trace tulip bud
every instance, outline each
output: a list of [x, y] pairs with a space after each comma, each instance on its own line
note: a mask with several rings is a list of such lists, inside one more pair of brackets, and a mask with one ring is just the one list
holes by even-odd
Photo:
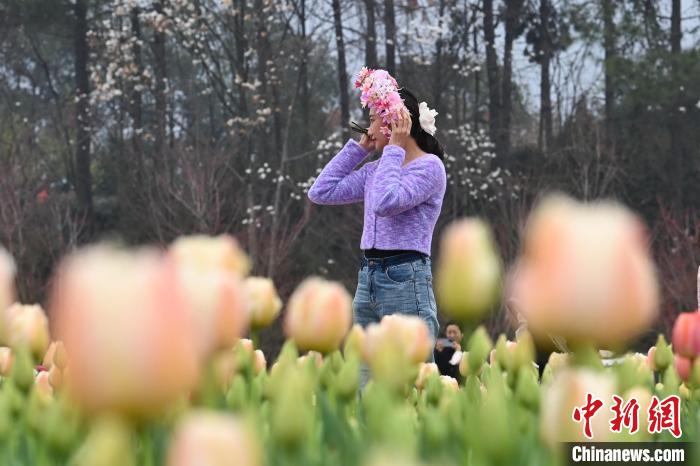
[[[56, 323], [55, 327], [70, 357], [70, 364], [65, 373], [69, 387], [76, 400], [86, 411], [114, 411], [135, 417], [142, 417], [158, 413], [176, 401], [193, 387], [198, 375], [198, 366], [193, 333], [177, 282], [176, 269], [155, 250], [123, 251], [107, 246], [92, 246], [76, 253], [62, 262], [54, 283], [51, 314]], [[59, 368], [64, 363], [61, 350], [57, 347], [55, 363]]]
[[521, 366], [519, 370], [515, 392], [517, 400], [524, 406], [534, 412], [537, 412], [540, 402], [540, 388], [538, 382], [538, 376], [536, 371], [531, 367]]
[[8, 332], [7, 337], [9, 345], [13, 348], [17, 348], [23, 346], [27, 348], [36, 360], [41, 360], [49, 344], [49, 335], [48, 320], [44, 311], [39, 305], [25, 305], [15, 304], [7, 311], [11, 317], [7, 327]]
[[0, 245], [0, 337], [2, 342], [7, 343], [4, 339], [6, 335], [6, 327], [5, 310], [13, 303], [15, 299], [14, 280], [16, 271], [16, 267], [12, 256], [4, 249]]
[[462, 321], [478, 321], [494, 308], [499, 298], [501, 289], [501, 262], [489, 227], [482, 220], [466, 219], [450, 225], [443, 234], [441, 242], [441, 251], [436, 276], [435, 289], [440, 308], [453, 318]]
[[656, 371], [655, 356], [657, 350], [655, 346], [651, 346], [648, 351], [645, 359], [645, 363], [648, 368], [653, 371]]
[[36, 375], [35, 382], [35, 391], [37, 391], [41, 397], [45, 399], [45, 400], [50, 399], [53, 395], [53, 387], [51, 386], [49, 372], [43, 371]]
[[514, 361], [512, 348], [514, 348], [514, 343], [507, 340], [505, 335], [501, 334], [498, 339], [496, 344], [495, 353], [495, 360], [504, 370], [509, 371], [512, 369]]
[[469, 352], [463, 352], [462, 358], [460, 359], [459, 368], [460, 374], [464, 377], [468, 377], [466, 376], [470, 374], [469, 357]]
[[531, 335], [528, 331], [524, 331], [519, 336], [513, 352], [513, 363], [515, 368], [531, 368], [535, 358], [535, 349], [534, 342]]
[[27, 349], [23, 347], [19, 347], [15, 353], [11, 371], [11, 378], [19, 389], [26, 393], [31, 387], [34, 381], [34, 365]]
[[300, 349], [313, 350], [325, 353], [329, 353], [338, 348], [350, 327], [352, 318], [352, 299], [346, 290], [341, 284], [327, 281], [316, 277], [312, 277], [304, 281], [294, 292], [290, 298], [285, 321], [285, 332], [296, 344]]
[[689, 358], [693, 358], [700, 354], [700, 313], [694, 312], [688, 312], [679, 314], [674, 324], [672, 340], [673, 344], [673, 349], [676, 353]]
[[659, 373], [663, 373], [674, 361], [674, 357], [673, 352], [671, 348], [666, 341], [664, 335], [660, 333], [655, 346], [656, 350], [654, 353], [654, 364], [656, 369]]
[[115, 418], [101, 418], [93, 427], [84, 443], [80, 448], [71, 462], [74, 466], [136, 466], [134, 455], [135, 447], [131, 433], [126, 425]]
[[197, 466], [201, 465], [216, 466], [230, 465], [234, 457], [236, 465], [245, 466], [262, 466], [262, 451], [255, 436], [248, 426], [232, 416], [216, 412], [195, 411], [184, 418], [176, 428], [167, 455], [167, 466]]
[[357, 355], [362, 355], [365, 342], [365, 331], [359, 324], [355, 324], [351, 329], [346, 338], [344, 348], [344, 353], [346, 354], [353, 353]]
[[335, 385], [337, 394], [342, 398], [346, 400], [350, 400], [356, 395], [359, 385], [359, 379], [360, 361], [358, 356], [350, 353], [341, 368], [337, 376]]
[[63, 371], [59, 367], [54, 365], [48, 372], [49, 380], [50, 384], [53, 389], [58, 390], [62, 387], [63, 381]]
[[675, 368], [679, 376], [684, 382], [689, 380], [692, 367], [692, 360], [688, 358], [684, 357], [680, 355], [675, 355], [674, 364], [675, 362]]
[[650, 254], [645, 229], [641, 220], [626, 208], [612, 203], [582, 204], [565, 197], [555, 196], [545, 200], [534, 210], [528, 222], [524, 243], [523, 254], [516, 264], [511, 275], [511, 295], [534, 335], [544, 339], [549, 335], [561, 336], [573, 344], [591, 344], [608, 348], [618, 348], [648, 329], [657, 316], [660, 296], [655, 267]]
[[285, 389], [279, 391], [278, 396], [275, 400], [272, 409], [272, 418], [271, 427], [273, 439], [280, 444], [291, 450], [297, 449], [307, 441], [313, 430], [314, 418], [311, 399], [312, 395], [309, 380], [299, 372], [293, 369], [288, 372], [285, 381]]
[[0, 375], [3, 377], [8, 377], [10, 374], [14, 358], [11, 349], [7, 347], [0, 347]]
[[255, 357], [255, 374], [259, 374], [265, 371], [267, 367], [267, 364], [265, 356], [262, 350], [258, 349], [254, 351]]
[[469, 341], [468, 347], [470, 372], [477, 374], [486, 359], [494, 344], [483, 326], [480, 326], [472, 335]]
[[419, 367], [418, 376], [416, 380], [415, 385], [418, 390], [423, 390], [427, 378], [431, 375], [439, 376], [440, 374], [437, 364], [433, 363], [421, 363]]
[[[613, 375], [586, 370], [565, 369], [555, 376], [552, 382], [545, 390], [542, 396], [545, 401], [542, 406], [540, 430], [545, 443], [552, 449], [556, 449], [563, 442], [577, 442], [586, 441], [583, 431], [583, 424], [573, 421], [572, 414], [575, 408], [585, 405], [588, 393], [601, 400], [605, 403], [609, 403], [615, 393], [615, 385]], [[592, 417], [590, 421], [594, 441], [601, 442], [612, 440], [613, 436], [608, 424], [609, 418], [600, 411], [597, 416]]]
[[235, 238], [226, 234], [215, 237], [211, 237], [203, 235], [186, 236], [178, 238], [170, 247], [169, 252], [177, 261], [187, 263], [200, 270], [210, 270], [214, 269], [236, 274], [239, 278], [247, 276], [251, 267], [251, 262]]
[[459, 391], [459, 387], [458, 382], [455, 378], [451, 377], [452, 376], [441, 375], [439, 379], [444, 387], [445, 387], [449, 390], [455, 391]]
[[278, 316], [282, 307], [282, 302], [278, 295], [273, 282], [270, 279], [261, 277], [248, 277], [245, 281], [245, 285], [248, 295], [251, 317], [251, 326], [255, 329], [264, 328], [271, 324]]

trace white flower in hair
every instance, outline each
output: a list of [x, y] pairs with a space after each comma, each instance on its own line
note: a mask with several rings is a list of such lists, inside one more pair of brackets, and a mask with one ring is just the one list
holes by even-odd
[[419, 107], [419, 121], [422, 129], [432, 136], [435, 134], [436, 130], [435, 121], [435, 117], [439, 114], [434, 110], [429, 108], [426, 102], [420, 102]]

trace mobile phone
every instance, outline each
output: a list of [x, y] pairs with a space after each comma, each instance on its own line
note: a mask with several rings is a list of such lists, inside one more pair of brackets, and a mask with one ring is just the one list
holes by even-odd
[[442, 343], [443, 347], [448, 347], [452, 348], [454, 347], [454, 343], [450, 340], [446, 338], [442, 338], [437, 341], [440, 341]]

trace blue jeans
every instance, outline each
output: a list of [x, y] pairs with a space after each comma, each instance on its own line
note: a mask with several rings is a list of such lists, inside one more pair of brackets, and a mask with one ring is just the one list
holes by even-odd
[[[380, 259], [368, 259], [363, 257], [358, 275], [358, 283], [353, 302], [353, 321], [364, 328], [373, 323], [378, 323], [385, 315], [398, 314], [417, 316], [424, 320], [434, 343], [438, 335], [439, 326], [437, 316], [437, 308], [432, 283], [431, 258], [417, 254], [402, 254]], [[360, 389], [364, 388], [369, 379], [369, 369], [363, 364], [361, 368], [360, 381]], [[433, 362], [433, 354], [431, 350], [428, 361]]]

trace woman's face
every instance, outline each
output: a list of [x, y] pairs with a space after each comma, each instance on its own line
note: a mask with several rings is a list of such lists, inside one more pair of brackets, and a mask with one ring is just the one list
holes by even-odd
[[382, 152], [384, 147], [388, 144], [388, 138], [381, 132], [382, 122], [381, 118], [377, 116], [373, 108], [370, 112], [370, 126], [368, 130], [368, 135], [371, 140], [375, 143], [375, 148], [378, 152]]

